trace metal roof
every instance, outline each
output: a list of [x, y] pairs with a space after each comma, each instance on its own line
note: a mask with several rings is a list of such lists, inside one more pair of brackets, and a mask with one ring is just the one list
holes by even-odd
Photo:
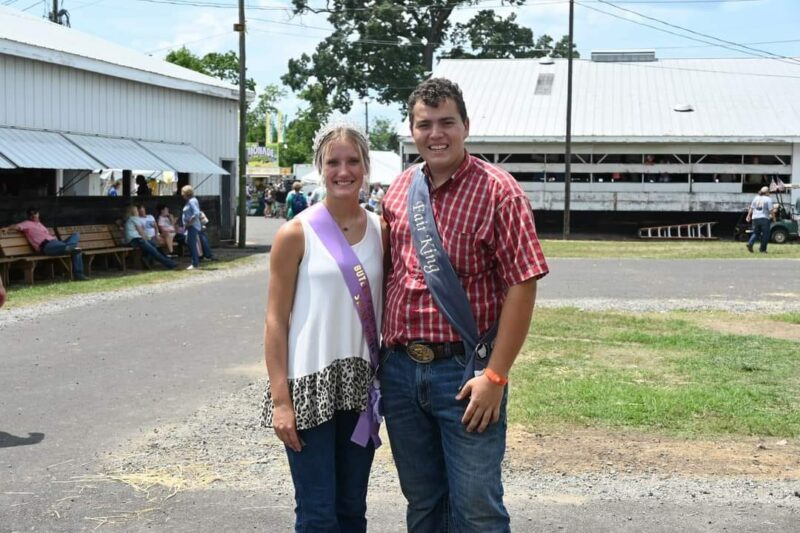
[[179, 172], [184, 172], [228, 175], [229, 172], [217, 165], [193, 147], [189, 145], [143, 141], [138, 141], [141, 145], [151, 152], [157, 157], [170, 165], [169, 168]]
[[71, 67], [174, 89], [196, 92], [232, 99], [238, 99], [238, 88], [214, 77], [208, 76], [76, 30], [53, 23], [45, 19], [34, 17], [15, 9], [0, 6], [0, 54], [8, 54]]
[[102, 168], [113, 169], [136, 169], [159, 170], [172, 170], [171, 166], [159, 159], [132, 139], [115, 138], [74, 134], [63, 134], [70, 140], [102, 163]]
[[92, 170], [102, 168], [102, 164], [91, 157], [61, 135], [55, 132], [0, 127], [0, 154], [20, 168], [66, 169], [77, 170]]
[[[639, 140], [645, 141], [718, 140], [744, 142], [784, 141], [789, 142], [800, 140], [800, 64], [792, 61], [754, 58], [750, 59], [674, 59], [643, 62], [610, 63], [574, 60], [572, 137], [577, 141], [592, 142]], [[476, 142], [563, 141], [565, 133], [567, 77], [567, 60], [557, 58], [552, 65], [540, 64], [540, 59], [460, 60], [444, 59], [435, 68], [433, 76], [448, 78], [458, 83], [463, 92], [470, 120], [470, 140]], [[540, 74], [553, 74], [551, 94], [534, 94]], [[686, 104], [692, 105], [694, 112], [678, 113], [673, 108]], [[408, 140], [408, 127], [400, 133]]]
[[0, 154], [0, 156], [0, 169], [11, 169], [18, 168]]

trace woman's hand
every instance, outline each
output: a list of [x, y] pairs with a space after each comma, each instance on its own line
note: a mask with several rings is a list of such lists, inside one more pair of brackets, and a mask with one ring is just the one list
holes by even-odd
[[273, 427], [276, 434], [281, 441], [288, 447], [296, 452], [300, 452], [302, 448], [299, 436], [296, 429], [296, 421], [294, 411], [292, 405], [275, 405], [273, 409]]

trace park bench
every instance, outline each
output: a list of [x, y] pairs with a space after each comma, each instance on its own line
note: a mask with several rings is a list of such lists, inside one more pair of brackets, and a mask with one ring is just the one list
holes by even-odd
[[34, 282], [35, 270], [39, 264], [44, 264], [48, 269], [49, 279], [55, 279], [55, 266], [60, 263], [72, 278], [72, 264], [70, 255], [48, 256], [37, 253], [26, 239], [23, 233], [10, 227], [0, 234], [0, 273], [5, 284], [9, 284], [11, 268], [18, 268], [23, 271], [25, 282], [31, 286]]
[[82, 252], [84, 260], [84, 268], [86, 275], [91, 275], [93, 263], [96, 257], [102, 257], [105, 262], [105, 267], [108, 268], [108, 258], [112, 257], [123, 272], [126, 272], [126, 258], [134, 251], [133, 247], [118, 244], [112, 230], [112, 225], [95, 225], [63, 226], [55, 228], [61, 239], [65, 239], [75, 232], [80, 234], [79, 246]]

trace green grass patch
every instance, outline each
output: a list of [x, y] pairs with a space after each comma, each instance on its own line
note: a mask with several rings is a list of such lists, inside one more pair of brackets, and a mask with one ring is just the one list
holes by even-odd
[[658, 432], [685, 437], [707, 437], [717, 435], [749, 435], [795, 437], [800, 435], [800, 366], [797, 359], [800, 343], [757, 336], [728, 335], [699, 327], [684, 313], [638, 316], [621, 313], [601, 313], [562, 308], [558, 309], [537, 309], [528, 339], [512, 371], [513, 386], [509, 413], [510, 421], [534, 429], [570, 426], [621, 428]]
[[230, 269], [246, 264], [253, 261], [253, 255], [228, 259], [223, 258], [204, 266], [200, 272], [185, 271], [183, 266], [179, 266], [177, 270], [164, 270], [157, 266], [155, 270], [147, 271], [129, 270], [125, 273], [116, 270], [104, 271], [93, 270], [92, 279], [84, 282], [70, 282], [65, 280], [47, 281], [38, 281], [32, 286], [16, 284], [8, 287], [8, 296], [4, 309], [10, 309], [28, 306], [62, 297], [80, 294], [87, 294], [127, 289], [134, 287], [173, 282], [188, 277], [202, 275], [203, 272]]
[[757, 260], [764, 260], [772, 258], [795, 259], [800, 258], [800, 245], [793, 243], [781, 245], [770, 244], [767, 254], [750, 254], [743, 243], [727, 241], [660, 241], [628, 240], [624, 241], [554, 240], [541, 240], [544, 253], [548, 257], [571, 258], [640, 258], [663, 259], [728, 259], [735, 258]]
[[769, 318], [773, 320], [784, 322], [792, 324], [800, 324], [800, 312], [786, 312], [788, 313], [776, 314], [770, 315]]

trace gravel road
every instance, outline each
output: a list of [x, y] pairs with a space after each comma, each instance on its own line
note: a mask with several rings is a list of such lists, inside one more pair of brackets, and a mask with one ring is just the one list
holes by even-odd
[[[258, 408], [264, 384], [262, 364], [256, 360], [244, 369], [240, 387], [201, 395], [183, 413], [136, 425], [118, 436], [114, 449], [75, 442], [61, 444], [92, 458], [77, 466], [69, 459], [46, 466], [48, 480], [26, 480], [24, 463], [4, 460], [0, 446], [0, 508], [4, 508], [0, 531], [71, 531], [96, 529], [118, 531], [289, 531], [292, 518], [292, 489], [282, 447], [270, 431], [258, 428]], [[513, 516], [513, 531], [704, 531], [800, 531], [800, 481], [795, 474], [782, 479], [682, 475], [670, 469], [660, 472], [607, 468], [592, 472], [540, 470], [537, 465], [511, 456], [505, 465], [506, 500]], [[718, 278], [718, 265], [678, 262], [553, 260], [553, 274], [542, 283], [538, 305], [552, 307], [568, 305], [590, 310], [657, 311], [672, 309], [716, 309], [736, 312], [759, 311], [800, 311], [800, 288], [795, 281], [784, 281], [773, 295], [747, 299], [752, 284], [749, 265], [740, 265], [721, 286], [699, 282], [689, 291], [693, 297], [669, 297], [669, 288], [652, 282], [664, 268], [663, 277], [682, 277], [675, 270], [692, 269], [693, 277]], [[158, 295], [179, 294], [194, 287], [234, 284], [266, 275], [266, 254], [256, 254], [251, 262], [231, 270], [204, 271], [175, 283], [134, 288], [108, 293], [73, 296], [30, 307], [0, 311], [0, 338], [9, 339], [12, 332], [31, 324], [48, 324], [68, 312], [79, 317], [82, 309], [125, 308]], [[377, 454], [370, 487], [370, 532], [404, 531], [403, 504], [387, 444]], [[582, 289], [621, 270], [637, 272], [625, 277], [621, 296], [614, 297], [614, 282], [599, 281], [592, 290]], [[0, 436], [10, 419], [0, 411]], [[797, 268], [798, 262], [786, 262], [774, 269]]]

